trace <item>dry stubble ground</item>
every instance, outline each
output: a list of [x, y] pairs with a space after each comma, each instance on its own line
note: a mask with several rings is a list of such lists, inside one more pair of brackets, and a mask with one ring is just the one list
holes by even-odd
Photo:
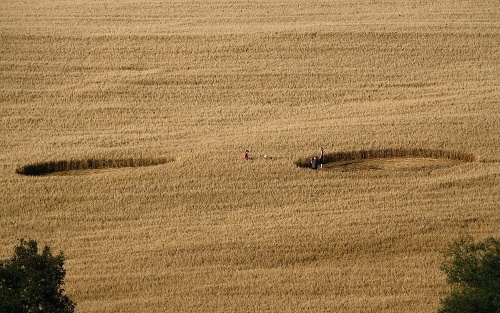
[[[36, 1], [3, 3], [0, 18], [1, 93], [0, 218], [1, 257], [9, 257], [18, 238], [31, 237], [66, 253], [67, 293], [78, 303], [77, 312], [234, 311], [434, 312], [448, 289], [440, 269], [442, 248], [462, 234], [469, 233], [476, 237], [499, 236], [500, 128], [500, 13], [496, 1], [362, 2], [285, 1], [277, 3], [236, 1], [117, 2], [83, 1]], [[477, 162], [401, 169], [403, 162], [377, 164], [356, 170], [315, 172], [294, 167], [295, 160], [314, 154], [321, 145], [329, 152], [386, 148], [415, 148], [454, 150], [475, 154]], [[160, 158], [175, 158], [165, 165], [100, 171], [78, 175], [28, 177], [15, 174], [16, 167], [37, 162], [94, 158]], [[254, 160], [242, 162], [242, 152], [249, 147]], [[272, 155], [273, 160], [260, 160], [262, 154]]]

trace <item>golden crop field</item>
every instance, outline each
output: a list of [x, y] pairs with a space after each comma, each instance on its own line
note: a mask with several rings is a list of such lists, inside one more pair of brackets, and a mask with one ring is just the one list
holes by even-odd
[[[450, 289], [440, 268], [445, 247], [466, 233], [479, 240], [500, 234], [500, 5], [498, 0], [461, 1], [245, 0], [50, 0], [1, 1], [0, 9], [0, 260], [10, 257], [19, 238], [32, 238], [66, 254], [66, 292], [77, 304], [76, 312], [254, 312], [258, 311], [401, 312], [435, 312]], [[38, 164], [71, 170], [39, 176], [19, 175], [25, 167]], [[317, 154], [323, 146], [327, 163], [317, 171], [296, 166]], [[244, 149], [250, 150], [250, 160], [243, 161]], [[350, 156], [334, 162], [339, 155]]]

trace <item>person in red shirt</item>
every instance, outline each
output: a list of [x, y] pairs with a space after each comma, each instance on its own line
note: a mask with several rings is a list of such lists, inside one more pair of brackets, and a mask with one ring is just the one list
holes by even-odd
[[249, 150], [247, 150], [249, 149], [245, 150], [244, 155], [244, 160], [248, 161], [249, 159]]

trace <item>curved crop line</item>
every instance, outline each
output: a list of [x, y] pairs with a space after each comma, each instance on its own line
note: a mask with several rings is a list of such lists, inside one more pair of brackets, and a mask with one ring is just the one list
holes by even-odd
[[[367, 150], [349, 151], [324, 154], [323, 164], [342, 161], [382, 158], [402, 158], [406, 157], [427, 158], [458, 160], [466, 162], [472, 162], [476, 160], [474, 154], [454, 151], [438, 150], [417, 148], [413, 149], [392, 148], [388, 149], [377, 149]], [[310, 167], [310, 157], [300, 159], [295, 162], [296, 166], [306, 168]]]
[[43, 162], [26, 165], [20, 167], [16, 169], [16, 173], [18, 174], [30, 176], [39, 176], [59, 172], [94, 169], [116, 168], [129, 167], [137, 167], [157, 165], [163, 164], [174, 161], [174, 159], [162, 158], [149, 159], [137, 158], [129, 158], [125, 159], [98, 159], [76, 160], [66, 160]]

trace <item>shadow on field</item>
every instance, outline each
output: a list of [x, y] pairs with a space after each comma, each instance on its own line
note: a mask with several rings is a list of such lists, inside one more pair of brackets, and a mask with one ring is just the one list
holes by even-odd
[[[323, 158], [323, 165], [322, 170], [336, 170], [345, 171], [368, 170], [417, 170], [438, 168], [451, 166], [466, 162], [473, 162], [477, 160], [473, 154], [453, 151], [426, 149], [379, 149], [377, 150], [365, 150], [340, 152], [325, 154]], [[311, 168], [311, 158], [316, 156], [309, 157], [300, 159], [295, 162], [296, 166], [303, 168]]]
[[130, 158], [126, 159], [98, 159], [76, 160], [67, 160], [44, 162], [36, 163], [22, 166], [16, 169], [17, 174], [29, 176], [39, 176], [57, 173], [61, 174], [76, 171], [82, 171], [132, 167], [138, 167], [158, 165], [173, 162], [175, 159], [161, 158], [150, 158], [146, 159], [142, 158]]

